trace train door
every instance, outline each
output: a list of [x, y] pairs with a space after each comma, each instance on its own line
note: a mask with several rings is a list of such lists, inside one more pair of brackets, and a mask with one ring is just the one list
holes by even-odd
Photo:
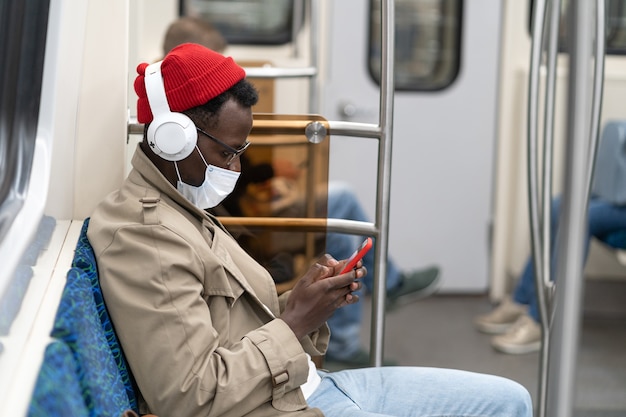
[[[389, 242], [389, 253], [402, 269], [417, 268], [429, 263], [439, 263], [443, 272], [443, 291], [480, 292], [487, 288], [493, 164], [497, 108], [497, 96], [501, 3], [487, 0], [437, 0], [415, 1], [396, 0], [395, 80], [396, 88], [394, 111]], [[328, 60], [322, 68], [323, 78], [322, 113], [331, 120], [376, 123], [378, 115], [378, 90], [376, 62], [380, 41], [369, 35], [379, 33], [373, 22], [380, 21], [375, 1], [343, 0], [330, 3], [328, 37], [334, 41], [329, 45]], [[376, 166], [376, 144], [365, 146], [362, 141], [340, 138], [331, 144], [330, 178], [352, 182], [372, 217], [374, 213]]]

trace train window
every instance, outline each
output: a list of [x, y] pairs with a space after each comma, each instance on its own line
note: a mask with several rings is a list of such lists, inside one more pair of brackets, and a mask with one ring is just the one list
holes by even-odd
[[607, 5], [606, 12], [607, 16], [606, 23], [606, 40], [607, 38], [606, 51], [609, 54], [626, 54], [626, 0], [610, 0]]
[[[34, 153], [41, 87], [45, 41], [45, 30], [47, 19], [47, 0], [33, 1], [16, 2], [0, 9], [0, 19], [2, 31], [0, 38], [0, 57], [3, 64], [0, 68], [0, 78], [2, 95], [0, 107], [0, 115], [2, 122], [0, 126], [0, 207], [3, 214], [0, 218], [0, 241], [3, 237], [24, 200]], [[39, 5], [45, 12], [38, 13], [35, 4]]]
[[[626, 54], [626, 0], [609, 0], [605, 3], [606, 21], [606, 42], [605, 46], [606, 50], [606, 54], [618, 55], [622, 55]], [[567, 16], [569, 0], [565, 0], [562, 4], [561, 9], [559, 37], [559, 51], [564, 52], [567, 47], [567, 35], [568, 31], [567, 27], [568, 21]], [[532, 22], [532, 20], [529, 25], [529, 34]], [[534, 8], [534, 0], [530, 5]]]
[[[26, 197], [35, 148], [42, 80], [49, 0], [26, 0], [28, 1], [4, 2], [0, 10], [0, 80], [2, 94], [0, 101], [0, 249], [17, 243], [7, 242], [7, 238], [12, 224], [26, 203]], [[11, 278], [6, 276], [4, 271], [0, 276], [0, 307], [2, 307]], [[20, 300], [10, 300], [15, 303]], [[39, 218], [32, 221], [38, 222]]]
[[[230, 44], [277, 45], [291, 42], [297, 29], [302, 26], [303, 16], [303, 0], [298, 1], [288, 0], [180, 0], [181, 15], [198, 16], [212, 23], [222, 34]], [[294, 25], [294, 16], [298, 16], [295, 20]]]
[[[458, 75], [460, 62], [460, 41], [462, 14], [462, 0], [396, 0], [395, 5], [395, 86], [397, 90], [440, 90], [450, 85]], [[376, 82], [380, 83], [380, 51], [381, 45], [380, 32], [380, 1], [370, 0], [370, 26], [369, 71]]]

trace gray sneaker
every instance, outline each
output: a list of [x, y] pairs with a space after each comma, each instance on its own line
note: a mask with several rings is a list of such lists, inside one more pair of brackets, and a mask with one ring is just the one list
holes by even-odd
[[501, 304], [489, 313], [478, 316], [474, 319], [474, 325], [481, 332], [489, 334], [501, 334], [506, 332], [512, 327], [516, 320], [527, 313], [528, 309], [526, 305], [520, 304], [514, 301], [509, 297], [507, 297], [500, 303]]
[[522, 315], [515, 323], [505, 334], [499, 335], [492, 338], [491, 344], [493, 348], [501, 352], [511, 354], [525, 354], [539, 351], [541, 347], [541, 340], [542, 332], [541, 327], [533, 318], [528, 315]]
[[390, 309], [402, 302], [407, 302], [428, 297], [437, 291], [440, 281], [440, 269], [434, 265], [430, 267], [402, 274], [401, 284], [397, 287], [387, 291], [387, 303]]

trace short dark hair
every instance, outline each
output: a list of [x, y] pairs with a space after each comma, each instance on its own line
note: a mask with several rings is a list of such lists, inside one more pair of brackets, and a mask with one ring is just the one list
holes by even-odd
[[244, 107], [253, 107], [258, 101], [258, 93], [255, 87], [246, 79], [242, 79], [226, 91], [204, 104], [184, 111], [184, 113], [197, 123], [207, 127], [213, 126], [219, 113], [225, 102], [232, 98]]

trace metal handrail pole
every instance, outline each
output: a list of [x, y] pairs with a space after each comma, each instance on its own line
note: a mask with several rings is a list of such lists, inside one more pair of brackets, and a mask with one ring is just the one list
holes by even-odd
[[242, 226], [251, 229], [269, 229], [285, 231], [312, 232], [328, 232], [354, 234], [366, 236], [374, 236], [378, 235], [378, 229], [374, 223], [368, 222], [334, 218], [320, 218], [266, 217], [247, 217], [217, 216], [224, 226]]
[[381, 137], [382, 131], [380, 126], [376, 124], [363, 123], [357, 122], [335, 121], [329, 121], [329, 126], [330, 134], [334, 136], [345, 136], [369, 138], [375, 138], [377, 139]]
[[348, 233], [359, 234], [365, 236], [376, 236], [379, 234], [379, 230], [374, 223], [368, 222], [333, 218], [327, 218], [327, 231], [337, 233]]
[[550, 300], [549, 295], [553, 282], [551, 278], [551, 250], [552, 246], [551, 225], [552, 188], [553, 174], [554, 131], [556, 80], [558, 49], [558, 40], [561, 0], [550, 0], [549, 17], [546, 21], [549, 25], [549, 32], [546, 58], [547, 58], [546, 84], [544, 114], [543, 155], [543, 165], [542, 208], [541, 213], [543, 248], [543, 283], [542, 287], [544, 295], [543, 310], [542, 315], [546, 316], [544, 322], [549, 325]]
[[[543, 242], [541, 233], [540, 218], [538, 168], [538, 120], [539, 98], [539, 85], [541, 58], [544, 34], [544, 29], [547, 4], [545, 0], [535, 0], [534, 5], [534, 11], [532, 27], [531, 52], [529, 74], [527, 121], [527, 140], [528, 196], [531, 250], [539, 305], [541, 313], [545, 304], [543, 293], [539, 289], [543, 288], [543, 267], [544, 263], [543, 252]], [[543, 320], [544, 314], [541, 314], [542, 334], [542, 350], [546, 354], [541, 356], [539, 368], [539, 386], [538, 417], [545, 417], [546, 392], [547, 382], [547, 348], [549, 341], [549, 328]]]
[[256, 67], [244, 67], [246, 77], [253, 78], [301, 78], [314, 77], [318, 72], [317, 68], [313, 67], [292, 68], [276, 67], [271, 66]]
[[566, 135], [568, 144], [565, 150], [565, 172], [559, 232], [556, 238], [557, 244], [555, 253], [557, 282], [555, 298], [555, 311], [551, 338], [548, 386], [547, 412], [550, 417], [571, 417], [573, 410], [575, 381], [576, 377], [576, 360], [579, 342], [583, 288], [582, 273], [584, 263], [585, 239], [587, 232], [587, 184], [590, 123], [589, 116], [589, 106], [593, 98], [591, 84], [591, 68], [589, 61], [592, 56], [593, 26], [590, 21], [595, 3], [587, 0], [574, 0], [570, 2], [569, 31], [571, 38], [570, 48], [567, 121]]
[[[307, 113], [312, 113], [317, 112], [318, 95], [319, 96], [317, 81], [318, 67], [318, 53], [319, 21], [317, 13], [317, 1], [311, 0], [307, 2], [308, 4], [308, 10], [310, 15], [309, 38], [309, 62], [311, 67], [316, 69], [315, 74], [309, 78], [308, 87], [309, 92]], [[307, 217], [314, 217], [317, 208], [316, 199], [316, 176], [311, 174], [316, 172], [318, 164], [318, 155], [314, 150], [315, 142], [308, 145], [307, 171], [309, 174], [306, 179], [306, 195], [314, 198], [307, 198], [306, 207], [306, 211]], [[315, 243], [316, 236], [309, 232], [306, 236], [307, 259], [314, 259]], [[304, 0], [300, 0], [300, 10], [294, 13], [294, 22], [297, 21], [298, 13], [304, 12]]]
[[546, 60], [546, 82], [544, 112], [543, 154], [543, 180], [541, 198], [541, 247], [542, 253], [541, 274], [536, 277], [536, 289], [540, 321], [542, 329], [542, 339], [539, 368], [539, 390], [540, 406], [545, 414], [548, 383], [549, 342], [550, 338], [552, 303], [551, 295], [553, 287], [552, 270], [552, 200], [554, 133], [556, 79], [558, 50], [558, 41], [561, 0], [550, 0], [549, 5], [545, 10], [549, 10], [549, 18], [544, 15], [544, 24], [548, 24], [548, 29]]
[[319, 51], [319, 40], [321, 35], [320, 24], [320, 11], [319, 0], [311, 0], [308, 2], [309, 6], [310, 26], [311, 26], [310, 35], [310, 64], [312, 68], [316, 68], [316, 72], [311, 76], [309, 84], [309, 113], [319, 113], [319, 93], [320, 89], [319, 80], [319, 64], [320, 60]]
[[[329, 129], [329, 134], [335, 136], [361, 137], [364, 138], [374, 138], [378, 139], [381, 135], [381, 129], [379, 125], [374, 124], [353, 122], [337, 121], [328, 121]], [[129, 117], [127, 128], [127, 134], [143, 134], [144, 124], [137, 122], [136, 118], [132, 117]]]
[[371, 350], [370, 359], [372, 366], [382, 367], [384, 332], [386, 286], [386, 276], [387, 264], [390, 196], [393, 117], [394, 89], [394, 79], [395, 5], [393, 0], [381, 0], [381, 63], [380, 104], [380, 113], [379, 124], [381, 133], [379, 142], [376, 210], [376, 224], [380, 228], [375, 251], [374, 289], [372, 299], [372, 309]]
[[588, 194], [590, 193], [595, 163], [595, 157], [599, 141], [600, 127], [600, 117], [602, 109], [603, 90], [604, 82], [605, 46], [606, 26], [605, 15], [606, 13], [604, 0], [596, 0], [596, 20], [595, 51], [594, 81], [593, 79], [594, 86], [592, 108], [592, 117], [590, 131], [590, 136], [591, 140], [590, 145], [588, 166], [589, 166], [587, 190]]
[[292, 50], [292, 57], [297, 58], [300, 56], [300, 49], [296, 38], [300, 28], [300, 18], [304, 10], [304, 0], [294, 0], [293, 3], [292, 22], [292, 26], [291, 31], [294, 37], [292, 40], [293, 49]]

